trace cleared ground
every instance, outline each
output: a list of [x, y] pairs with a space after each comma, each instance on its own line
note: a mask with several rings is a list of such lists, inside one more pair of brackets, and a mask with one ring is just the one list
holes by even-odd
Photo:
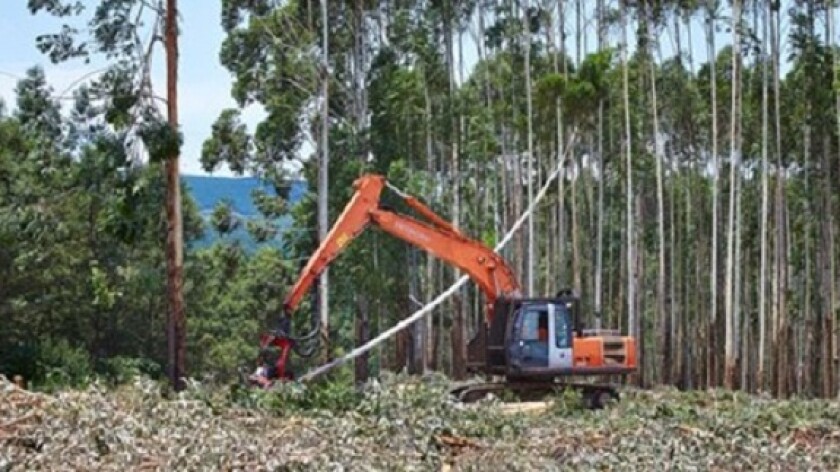
[[621, 402], [603, 411], [582, 410], [572, 396], [555, 396], [546, 403], [504, 404], [495, 399], [465, 406], [451, 401], [446, 393], [448, 386], [442, 379], [411, 380], [395, 379], [368, 387], [361, 396], [334, 386], [309, 392], [293, 386], [273, 395], [239, 394], [197, 387], [179, 396], [164, 395], [162, 386], [144, 380], [113, 391], [104, 387], [46, 395], [22, 391], [0, 377], [0, 470], [553, 470], [837, 470], [840, 466], [840, 406], [830, 401], [780, 401], [721, 392], [625, 391]]

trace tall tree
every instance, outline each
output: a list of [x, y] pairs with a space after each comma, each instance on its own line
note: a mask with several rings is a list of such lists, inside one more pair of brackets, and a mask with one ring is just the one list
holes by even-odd
[[[186, 371], [185, 361], [186, 327], [183, 287], [183, 226], [181, 204], [179, 169], [179, 153], [177, 147], [172, 155], [165, 162], [166, 186], [167, 241], [166, 245], [167, 275], [167, 296], [169, 303], [168, 336], [170, 371], [170, 381], [177, 391], [183, 389], [185, 385], [183, 381]], [[167, 0], [165, 37], [167, 72], [167, 111], [169, 124], [177, 134], [178, 125], [178, 62], [179, 58], [177, 21], [178, 15], [177, 0]]]
[[[524, 38], [525, 48], [524, 73], [525, 71], [527, 136], [527, 206], [530, 207], [534, 197], [534, 163], [535, 159], [533, 142], [532, 103], [531, 62], [531, 52], [532, 46], [530, 17], [531, 13], [529, 0], [524, 0], [524, 6], [523, 25], [522, 29]], [[535, 219], [533, 213], [528, 215], [527, 270], [527, 290], [528, 296], [534, 296], [535, 253], [534, 238], [534, 223]]]
[[717, 0], [708, 0], [707, 9], [707, 25], [706, 32], [710, 70], [709, 70], [711, 89], [711, 152], [713, 180], [712, 197], [712, 219], [711, 230], [712, 234], [711, 255], [711, 266], [709, 279], [711, 288], [710, 303], [710, 319], [707, 331], [709, 336], [707, 350], [707, 386], [717, 385], [716, 374], [718, 339], [716, 333], [717, 329], [718, 293], [718, 254], [719, 176], [720, 170], [718, 162], [718, 125], [717, 96], [716, 50], [714, 38], [715, 28], [714, 22], [717, 18]]
[[[621, 17], [622, 39], [623, 37], [622, 51], [624, 130], [625, 141], [623, 145], [625, 153], [625, 170], [626, 186], [625, 190], [626, 208], [626, 239], [627, 265], [626, 269], [628, 322], [628, 332], [635, 336], [639, 334], [636, 306], [636, 279], [638, 275], [634, 264], [636, 257], [634, 227], [634, 202], [633, 181], [632, 138], [633, 132], [631, 127], [630, 110], [629, 71], [630, 65], [629, 60], [628, 19], [629, 15], [623, 13]], [[622, 1], [624, 9], [628, 6], [626, 0]]]
[[[78, 41], [76, 31], [65, 27], [60, 34], [43, 35], [38, 38], [38, 48], [56, 63], [78, 58], [89, 58], [93, 51], [104, 54], [112, 61], [101, 76], [105, 100], [110, 102], [110, 109], [106, 116], [110, 125], [137, 136], [152, 163], [164, 162], [167, 196], [165, 205], [167, 218], [166, 252], [167, 256], [167, 297], [169, 304], [168, 338], [170, 359], [169, 374], [174, 387], [179, 390], [183, 385], [177, 380], [184, 376], [184, 358], [185, 332], [183, 286], [183, 223], [178, 172], [179, 152], [182, 140], [177, 123], [177, 12], [175, 2], [168, 0], [163, 10], [138, 0], [126, 0], [117, 2], [106, 2], [97, 6], [89, 22], [91, 41]], [[156, 107], [151, 79], [152, 48], [161, 37], [158, 27], [162, 22], [165, 26], [164, 41], [167, 58], [167, 120]], [[28, 0], [28, 6], [33, 15], [43, 10], [57, 17], [80, 15], [85, 9], [84, 5], [40, 0]], [[144, 22], [150, 20], [152, 27], [151, 41], [143, 41]]]
[[736, 201], [738, 197], [738, 184], [740, 149], [740, 96], [739, 92], [741, 83], [740, 72], [740, 56], [741, 0], [733, 0], [732, 33], [733, 37], [731, 101], [730, 154], [729, 211], [727, 237], [726, 283], [725, 356], [725, 369], [724, 382], [725, 388], [734, 388], [737, 350], [735, 332], [738, 321], [734, 318], [736, 309], [734, 300], [737, 283], [734, 272], [735, 260], [736, 216]]
[[767, 277], [769, 217], [769, 191], [768, 110], [769, 106], [768, 99], [768, 70], [769, 54], [767, 26], [769, 19], [769, 5], [760, 5], [762, 25], [761, 65], [762, 69], [761, 136], [761, 199], [761, 225], [760, 229], [761, 239], [760, 245], [759, 294], [759, 328], [758, 367], [756, 379], [757, 388], [762, 392], [765, 387], [766, 351], [766, 311]]
[[[321, 91], [321, 133], [319, 141], [320, 160], [318, 170], [318, 228], [319, 240], [323, 241], [326, 237], [329, 230], [329, 209], [328, 205], [329, 193], [329, 131], [330, 127], [329, 86], [329, 18], [327, 0], [320, 0], [322, 29], [321, 36], [322, 57], [320, 69]], [[330, 334], [329, 305], [329, 270], [325, 269], [319, 278], [318, 294], [319, 292], [320, 336], [325, 361], [329, 359]]]

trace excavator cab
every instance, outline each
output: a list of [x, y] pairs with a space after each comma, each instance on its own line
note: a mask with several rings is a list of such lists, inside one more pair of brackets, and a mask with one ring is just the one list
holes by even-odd
[[511, 334], [507, 353], [509, 369], [513, 372], [530, 372], [537, 373], [552, 370], [567, 370], [572, 368], [572, 341], [573, 337], [570, 311], [566, 304], [547, 301], [536, 301], [523, 304], [514, 314], [511, 325]]
[[631, 373], [636, 370], [635, 343], [633, 337], [623, 336], [612, 330], [584, 330], [579, 313], [579, 299], [569, 291], [560, 291], [555, 298], [498, 298], [494, 304], [492, 317], [488, 323], [482, 323], [468, 346], [468, 369], [473, 372], [506, 376], [510, 378], [538, 380], [546, 380], [565, 376], [625, 374]]

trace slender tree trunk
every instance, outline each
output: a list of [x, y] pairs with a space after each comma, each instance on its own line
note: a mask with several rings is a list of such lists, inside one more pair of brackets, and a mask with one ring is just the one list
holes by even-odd
[[[672, 383], [679, 384], [681, 377], [680, 373], [683, 366], [682, 350], [680, 345], [678, 312], [683, 313], [683, 317], [688, 318], [688, 308], [684, 294], [679, 288], [680, 279], [685, 272], [685, 261], [688, 256], [687, 253], [681, 251], [683, 245], [677, 234], [677, 213], [679, 209], [679, 201], [680, 171], [675, 154], [670, 154], [668, 161], [668, 167], [671, 172], [669, 180], [670, 185], [669, 214], [669, 250], [668, 254], [670, 270], [669, 275], [668, 299], [669, 299], [667, 316], [669, 320], [668, 348], [671, 360], [668, 373]], [[680, 23], [680, 18], [677, 13], [674, 17], [674, 27], [676, 43], [676, 54], [679, 64], [683, 65], [682, 54], [682, 45]], [[662, 62], [661, 41], [657, 41], [657, 55], [660, 62]], [[681, 258], [677, 259], [677, 254], [681, 254]]]
[[575, 62], [578, 68], [579, 68], [582, 62], [582, 26], [581, 0], [575, 0], [575, 15], [576, 19], [575, 24], [575, 31], [576, 53]]
[[[409, 354], [410, 358], [409, 365], [410, 373], [424, 375], [426, 371], [426, 362], [425, 349], [427, 336], [426, 327], [424, 319], [420, 319], [412, 326], [412, 349]], [[408, 291], [409, 297], [408, 306], [412, 308], [408, 311], [412, 311], [416, 308], [415, 301], [420, 300], [419, 291], [417, 285], [417, 278], [413, 274], [419, 273], [419, 265], [417, 262], [417, 249], [413, 248], [408, 248], [407, 252], [409, 261], [408, 262], [409, 271], [408, 284]]]
[[[167, 272], [167, 290], [169, 306], [168, 327], [169, 365], [170, 381], [176, 390], [184, 389], [186, 334], [185, 307], [183, 293], [183, 234], [179, 168], [180, 157], [177, 153], [165, 162], [166, 184], [166, 206], [167, 228], [166, 250]], [[178, 129], [178, 68], [179, 56], [177, 19], [178, 15], [177, 0], [167, 0], [165, 35], [167, 74], [167, 104], [168, 122], [173, 128]]]
[[780, 36], [781, 16], [778, 10], [775, 10], [775, 21], [771, 22], [771, 36], [773, 44], [774, 94], [777, 172], [776, 205], [776, 281], [776, 295], [774, 311], [776, 322], [774, 337], [774, 361], [776, 365], [776, 395], [782, 397], [787, 397], [789, 390], [789, 373], [788, 364], [791, 359], [789, 355], [788, 341], [790, 337], [787, 316], [788, 257], [788, 225], [785, 169], [782, 162], [781, 117], [781, 90], [780, 79], [781, 41]]
[[[582, 273], [579, 242], [579, 221], [580, 217], [578, 209], [578, 183], [582, 181], [583, 177], [582, 158], [578, 160], [572, 157], [571, 162], [574, 172], [571, 184], [571, 228], [572, 262], [573, 288], [577, 294], [581, 294], [582, 290], [581, 271]], [[575, 25], [576, 47], [576, 55], [575, 62], [579, 68], [582, 60], [581, 49], [581, 39], [582, 35], [581, 20], [581, 9], [580, 0], [576, 0], [575, 5], [576, 20]]]
[[[827, 318], [826, 335], [830, 344], [828, 351], [828, 358], [829, 364], [827, 368], [830, 372], [826, 380], [830, 385], [827, 396], [835, 396], [834, 390], [838, 388], [834, 380], [840, 375], [835, 366], [835, 357], [839, 355], [836, 351], [840, 344], [835, 331], [835, 319], [837, 315], [837, 310], [836, 261], [834, 238], [836, 227], [834, 223], [839, 220], [832, 206], [830, 211], [834, 220], [829, 227], [830, 236], [829, 259], [829, 278], [831, 285], [831, 307]], [[827, 42], [832, 52], [833, 77], [836, 84], [840, 80], [838, 55], [835, 49], [835, 20], [833, 7], [828, 7], [827, 12], [828, 35]], [[838, 140], [836, 149], [840, 150], [840, 94], [835, 93], [835, 102], [836, 131]], [[828, 195], [832, 192], [831, 186], [829, 186]], [[829, 200], [832, 205], [833, 200]]]
[[[555, 104], [557, 119], [556, 126], [558, 157], [558, 166], [562, 167], [557, 179], [558, 193], [558, 231], [557, 269], [559, 273], [559, 283], [562, 288], [566, 288], [568, 284], [566, 260], [566, 232], [565, 209], [565, 190], [566, 174], [564, 126], [564, 119], [562, 107], [562, 100], [558, 99]], [[568, 63], [566, 55], [565, 26], [565, 7], [564, 2], [558, 2], [558, 17], [560, 28], [560, 56], [562, 60], [562, 68], [564, 76], [568, 76]], [[557, 60], [555, 56], [555, 72], [557, 72]]]
[[709, 15], [707, 19], [707, 37], [711, 87], [712, 155], [713, 182], [712, 199], [712, 243], [710, 277], [711, 295], [710, 302], [711, 306], [708, 345], [707, 376], [707, 385], [711, 387], [718, 384], [716, 375], [717, 343], [716, 329], [717, 323], [717, 298], [718, 276], [717, 270], [718, 266], [718, 216], [719, 170], [717, 150], [718, 135], [717, 114], [717, 82], [715, 62], [716, 52], [714, 37], [714, 22], [715, 18], [714, 5], [714, 0], [709, 0]]
[[[329, 78], [328, 70], [329, 66], [329, 32], [327, 0], [321, 0], [322, 30], [321, 99], [321, 124], [320, 155], [318, 183], [318, 223], [319, 241], [325, 241], [329, 229], [328, 195], [329, 187]], [[323, 359], [327, 363], [331, 357], [330, 343], [329, 300], [329, 271], [326, 267], [319, 277], [318, 284], [320, 324], [320, 337]]]
[[[634, 313], [638, 315], [634, 318], [634, 324], [631, 325], [639, 344], [639, 371], [637, 381], [637, 386], [644, 388], [648, 386], [649, 379], [648, 374], [648, 358], [645, 354], [647, 351], [646, 345], [647, 331], [644, 324], [641, 319], [645, 309], [644, 305], [645, 297], [640, 295], [631, 298], [635, 306]], [[640, 286], [645, 272], [645, 262], [642, 239], [634, 236], [633, 241], [632, 252], [634, 255], [634, 269], [632, 277], [634, 289]], [[640, 192], [633, 197], [635, 205], [636, 220], [640, 228], [644, 227], [645, 220], [643, 210], [644, 202], [644, 198]]]
[[648, 12], [645, 10], [645, 21], [649, 23], [646, 28], [648, 43], [651, 52], [649, 64], [649, 69], [651, 84], [654, 152], [656, 164], [657, 235], [658, 243], [658, 263], [656, 293], [656, 316], [659, 327], [659, 369], [662, 383], [670, 383], [669, 369], [668, 365], [671, 361], [672, 354], [669, 349], [670, 345], [668, 338], [668, 334], [670, 330], [666, 309], [666, 296], [665, 232], [664, 195], [662, 162], [664, 157], [660, 140], [660, 136], [656, 81], [656, 66], [652, 52], [656, 34], [652, 30], [654, 26], [648, 19]]
[[766, 308], [768, 248], [769, 192], [768, 117], [768, 56], [767, 52], [768, 46], [767, 33], [768, 13], [767, 8], [762, 8], [762, 45], [761, 49], [762, 71], [762, 146], [761, 150], [762, 158], [762, 173], [761, 180], [762, 190], [760, 242], [761, 259], [760, 264], [760, 278], [758, 291], [759, 295], [759, 331], [758, 366], [756, 384], [758, 390], [763, 391], [765, 387], [766, 351]]
[[[527, 159], [527, 203], [529, 207], [534, 199], [533, 179], [534, 181], [533, 163], [535, 158], [534, 154], [533, 135], [532, 112], [532, 95], [530, 62], [531, 50], [531, 39], [530, 28], [528, 20], [528, 13], [530, 9], [529, 0], [525, 0], [524, 5], [525, 13], [523, 25], [525, 46], [525, 74], [527, 119], [527, 140], [528, 146]], [[529, 296], [534, 296], [535, 251], [534, 242], [534, 217], [532, 212], [528, 217], [527, 268], [527, 292]]]
[[[629, 47], [628, 32], [628, 15], [621, 15], [621, 22], [623, 38], [622, 58], [625, 131], [626, 201], [626, 232], [627, 262], [627, 287], [628, 329], [631, 336], [639, 336], [636, 317], [636, 305], [635, 284], [637, 275], [635, 265], [634, 219], [634, 199], [632, 181], [632, 133], [630, 115], [629, 82], [629, 60], [627, 48]], [[626, 0], [622, 1], [623, 8], [627, 8]], [[639, 351], [643, 352], [641, 346]]]
[[[356, 347], [364, 345], [369, 339], [369, 305], [367, 295], [363, 294], [356, 294], [357, 301], [355, 321], [355, 329]], [[366, 352], [354, 360], [355, 383], [360, 384], [367, 382], [369, 375], [369, 353]]]
[[741, 0], [734, 0], [733, 5], [733, 23], [732, 27], [733, 37], [731, 115], [730, 140], [730, 182], [729, 211], [727, 237], [726, 286], [726, 297], [725, 366], [724, 386], [728, 389], [733, 389], [735, 382], [736, 355], [735, 336], [736, 325], [734, 300], [736, 280], [734, 280], [735, 224], [737, 189], [738, 185], [736, 180], [740, 150], [739, 145], [740, 134], [739, 125], [740, 119], [739, 108], [740, 68], [740, 51], [739, 38], [741, 11]]
[[[451, 333], [453, 377], [457, 380], [462, 380], [466, 375], [466, 347], [464, 329], [466, 289], [461, 289], [453, 298], [453, 320]], [[461, 184], [459, 147], [462, 131], [462, 121], [460, 117], [460, 111], [451, 110], [451, 174], [453, 181], [452, 189], [453, 193], [453, 223], [456, 228], [462, 227], [461, 216]], [[450, 99], [454, 106], [456, 90], [455, 85], [455, 70], [453, 30], [457, 28], [452, 2], [447, 2], [446, 41]], [[453, 269], [454, 279], [460, 278], [460, 270]]]
[[[435, 161], [433, 147], [432, 120], [432, 107], [428, 81], [428, 77], [424, 77], [424, 98], [425, 114], [424, 118], [425, 130], [426, 157], [428, 178], [430, 182], [435, 178]], [[438, 369], [435, 361], [435, 357], [437, 342], [437, 334], [434, 329], [434, 317], [431, 315], [426, 318], [426, 357], [424, 364], [434, 370]], [[429, 303], [434, 298], [436, 277], [435, 272], [436, 261], [432, 256], [426, 256], [426, 302]]]
[[[804, 230], [805, 248], [804, 254], [805, 260], [805, 280], [806, 286], [804, 302], [807, 332], [807, 355], [805, 347], [801, 349], [801, 357], [807, 356], [808, 360], [800, 359], [800, 365], [804, 365], [807, 378], [804, 383], [811, 394], [816, 394], [818, 390], [817, 381], [819, 361], [819, 330], [821, 322], [818, 310], [813, 309], [813, 298], [811, 294], [814, 285], [812, 263], [817, 247], [812, 248], [814, 228], [813, 218], [807, 218]], [[806, 113], [803, 129], [804, 138], [803, 143], [804, 168], [808, 169], [817, 164], [812, 162], [813, 142], [814, 100], [812, 96], [806, 92]], [[814, 7], [813, 3], [806, 4], [809, 42], [806, 48], [806, 57], [810, 60], [814, 60], [816, 53], [812, 42], [818, 40], [815, 33], [814, 22]], [[804, 203], [806, 214], [815, 216], [812, 201], [817, 198], [814, 191], [813, 182], [809, 173], [804, 173], [804, 188], [808, 189]], [[805, 82], [807, 90], [815, 90], [812, 77], [808, 77]], [[801, 387], [797, 393], [802, 393]]]
[[[708, 333], [702, 329], [704, 317], [700, 314], [705, 312], [701, 309], [701, 296], [704, 292], [702, 273], [704, 260], [699, 242], [695, 241], [701, 226], [693, 220], [691, 210], [694, 203], [691, 197], [693, 181], [693, 172], [689, 169], [687, 173], [685, 212], [686, 210], [685, 237], [686, 245], [694, 251], [694, 263], [693, 284], [686, 283], [685, 307], [690, 307], [693, 315], [692, 321], [700, 326], [701, 336], [694, 342], [684, 339], [685, 334], [688, 330], [689, 316], [681, 316], [679, 337], [680, 341], [684, 346], [681, 350], [684, 358], [683, 369], [684, 388], [692, 388], [696, 385], [704, 384], [696, 379], [695, 368], [702, 365], [702, 361], [695, 364], [692, 360], [703, 353], [703, 347], [708, 348], [708, 342], [704, 342]], [[691, 24], [691, 12], [686, 12], [683, 16], [683, 20], [687, 34], [688, 50], [688, 69], [691, 74], [695, 74], [694, 59], [694, 45]], [[692, 147], [696, 149], [697, 145], [696, 141], [692, 139]], [[698, 212], [702, 215], [702, 211]]]
[[821, 244], [818, 252], [821, 302], [820, 319], [820, 337], [819, 342], [821, 349], [819, 356], [822, 365], [816, 374], [821, 380], [821, 385], [815, 386], [823, 397], [831, 397], [834, 383], [832, 354], [833, 350], [832, 344], [833, 318], [835, 309], [833, 299], [833, 280], [831, 276], [831, 263], [833, 243], [832, 227], [834, 218], [830, 190], [830, 183], [831, 175], [829, 157], [831, 142], [830, 136], [826, 134], [823, 138], [822, 167], [824, 173], [821, 182], [822, 217], [820, 219]]
[[[604, 156], [604, 97], [600, 96], [598, 106], [598, 195], [596, 253], [595, 284], [594, 295], [595, 299], [594, 306], [596, 329], [601, 329], [603, 287], [602, 289], [603, 270], [604, 210], [605, 165]], [[598, 52], [602, 51], [606, 44], [606, 30], [604, 22], [604, 0], [597, 0], [598, 34]]]

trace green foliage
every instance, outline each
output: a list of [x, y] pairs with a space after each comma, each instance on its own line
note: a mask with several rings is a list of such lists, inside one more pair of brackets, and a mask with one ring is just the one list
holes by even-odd
[[85, 386], [92, 378], [94, 372], [88, 354], [84, 350], [72, 345], [67, 339], [47, 340], [40, 343], [37, 358], [37, 372], [34, 384], [42, 389], [49, 391], [59, 388], [80, 388]]
[[222, 201], [218, 202], [211, 216], [211, 223], [221, 237], [230, 233], [238, 228], [241, 224], [238, 217], [233, 213], [232, 202], [228, 199], [223, 199]]
[[147, 149], [149, 154], [150, 161], [157, 163], [166, 161], [174, 158], [178, 156], [180, 152], [180, 148], [183, 142], [183, 137], [181, 133], [177, 131], [167, 122], [160, 120], [155, 120], [150, 122], [144, 123], [138, 131], [138, 133]]
[[108, 380], [113, 385], [121, 385], [128, 384], [142, 378], [161, 379], [164, 373], [160, 365], [147, 359], [122, 356], [117, 356], [100, 360], [97, 366], [97, 377]]
[[564, 416], [568, 416], [578, 414], [586, 410], [586, 406], [582, 394], [580, 391], [573, 389], [563, 389], [557, 394], [553, 395], [551, 406], [551, 412], [553, 415]]
[[203, 144], [201, 156], [202, 167], [207, 171], [214, 171], [222, 162], [226, 163], [233, 172], [242, 173], [246, 171], [248, 160], [252, 152], [252, 144], [245, 125], [241, 121], [241, 114], [239, 110], [233, 109], [225, 109], [213, 124], [211, 137]]

